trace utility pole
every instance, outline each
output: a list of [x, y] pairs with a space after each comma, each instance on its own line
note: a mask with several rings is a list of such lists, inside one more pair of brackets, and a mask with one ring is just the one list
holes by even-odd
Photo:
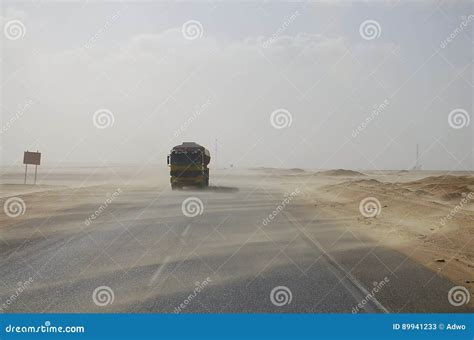
[[[36, 163], [35, 168], [35, 172], [34, 183], [36, 186], [37, 182], [37, 166], [38, 166]], [[38, 153], [39, 153], [38, 149], [37, 152]]]
[[419, 163], [419, 144], [417, 144], [416, 149], [416, 166], [418, 169]]
[[218, 140], [216, 137], [215, 142], [215, 163], [216, 169], [218, 168], [218, 164], [217, 160], [218, 160], [217, 156], [218, 152]]
[[417, 144], [416, 147], [416, 159], [414, 167], [413, 166], [412, 170], [421, 170], [422, 167], [420, 163], [419, 152], [419, 144]]

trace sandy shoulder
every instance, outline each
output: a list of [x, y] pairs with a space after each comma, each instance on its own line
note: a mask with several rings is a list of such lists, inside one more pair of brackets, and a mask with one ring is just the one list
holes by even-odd
[[[326, 217], [332, 219], [335, 224], [341, 224], [358, 232], [362, 232], [381, 245], [397, 250], [457, 284], [468, 288], [473, 296], [474, 291], [474, 176], [470, 173], [451, 175], [436, 173], [414, 172], [379, 172], [359, 174], [345, 170], [333, 170], [333, 171], [303, 174], [299, 173], [286, 174], [284, 183], [292, 187], [299, 184], [303, 191], [303, 195]], [[360, 203], [365, 199], [369, 202], [380, 202], [378, 214], [372, 217], [362, 216]], [[375, 213], [368, 204], [365, 216]], [[473, 298], [469, 304], [474, 306]]]

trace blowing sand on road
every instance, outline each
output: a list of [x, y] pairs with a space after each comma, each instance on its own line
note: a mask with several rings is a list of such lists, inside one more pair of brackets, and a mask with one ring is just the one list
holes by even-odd
[[56, 333], [83, 333], [81, 337], [99, 339], [307, 339], [387, 339], [474, 340], [474, 225], [473, 6], [470, 0], [331, 0], [218, 0], [74, 1], [0, 0], [0, 34], [0, 340]]
[[[454, 306], [447, 298], [452, 287], [466, 287], [471, 296], [473, 292], [473, 203], [472, 199], [473, 175], [466, 173], [444, 174], [440, 172], [359, 172], [343, 170], [319, 171], [267, 168], [241, 169], [232, 168], [215, 171], [209, 188], [171, 191], [165, 167], [142, 167], [67, 168], [55, 169], [37, 187], [2, 183], [2, 198], [8, 213], [1, 216], [2, 295], [7, 301], [2, 307], [3, 312], [153, 312], [176, 313], [271, 312], [344, 313], [387, 312], [459, 312], [472, 310], [472, 305]], [[22, 174], [11, 168], [2, 173], [9, 183], [21, 180]]]

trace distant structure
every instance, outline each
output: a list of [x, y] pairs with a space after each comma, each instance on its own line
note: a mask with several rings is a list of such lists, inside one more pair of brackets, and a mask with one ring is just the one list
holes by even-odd
[[216, 137], [215, 142], [215, 153], [214, 157], [215, 161], [214, 160], [216, 170], [218, 167], [218, 140]]
[[421, 170], [422, 168], [422, 166], [420, 162], [419, 155], [419, 144], [417, 144], [416, 147], [416, 158], [415, 165], [413, 166], [411, 170]]

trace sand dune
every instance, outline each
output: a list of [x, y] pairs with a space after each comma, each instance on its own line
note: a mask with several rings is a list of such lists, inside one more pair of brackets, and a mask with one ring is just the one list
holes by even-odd
[[306, 171], [302, 169], [298, 168], [285, 169], [283, 168], [263, 167], [260, 167], [256, 168], [251, 169], [253, 170], [263, 172], [263, 173], [278, 176], [296, 175], [300, 175], [311, 174]]
[[316, 175], [335, 176], [365, 176], [363, 173], [356, 171], [344, 169], [338, 169], [334, 170], [331, 170], [323, 171], [316, 173]]
[[[474, 176], [470, 173], [452, 175], [426, 172], [420, 179], [420, 173], [415, 171], [367, 172], [364, 178], [347, 179], [351, 172], [339, 177], [333, 174], [347, 173], [334, 169], [309, 178], [300, 178], [304, 197], [316, 206], [327, 218], [331, 218], [335, 223], [342, 223], [354, 232], [362, 233], [384, 245], [402, 252], [457, 284], [465, 286], [474, 294]], [[378, 214], [373, 217], [366, 217], [361, 214], [360, 205], [363, 199], [374, 197], [380, 203]]]
[[474, 192], [474, 176], [459, 176], [448, 175], [444, 176], [430, 176], [416, 181], [405, 183], [406, 187], [426, 195], [430, 195], [437, 198], [448, 201], [461, 199], [471, 192]]

